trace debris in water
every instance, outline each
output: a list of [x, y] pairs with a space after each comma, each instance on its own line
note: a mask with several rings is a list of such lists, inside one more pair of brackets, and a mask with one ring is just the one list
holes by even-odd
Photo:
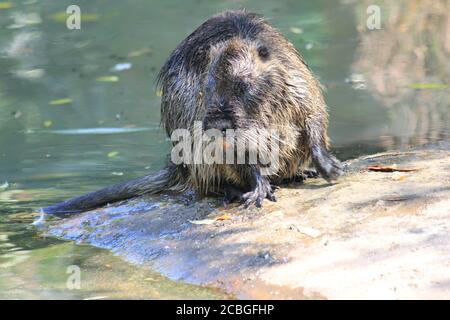
[[440, 83], [410, 83], [408, 87], [412, 89], [444, 89], [449, 88], [449, 86], [448, 84]]
[[58, 99], [50, 101], [49, 104], [52, 105], [56, 106], [58, 105], [62, 105], [71, 104], [73, 101], [73, 99], [69, 98], [61, 98], [63, 99]]
[[117, 82], [119, 81], [119, 77], [117, 76], [101, 76], [96, 78], [96, 81], [103, 82]]
[[45, 224], [45, 214], [43, 210], [41, 209], [39, 213], [40, 213], [40, 214], [39, 218], [32, 223], [32, 225], [37, 226], [41, 226]]
[[13, 3], [9, 2], [0, 2], [0, 10], [5, 9], [9, 9], [13, 7], [14, 6]]
[[366, 81], [364, 75], [355, 73], [353, 74], [352, 74], [347, 78], [345, 79], [346, 83], [348, 83], [356, 90], [362, 90], [366, 89]]
[[94, 134], [111, 134], [130, 133], [146, 131], [150, 131], [150, 128], [142, 128], [138, 127], [134, 128], [109, 128], [105, 127], [107, 128], [91, 128], [69, 129], [55, 130], [47, 131], [54, 134], [71, 135]]
[[301, 34], [303, 33], [303, 29], [296, 27], [292, 27], [289, 29], [292, 33], [297, 34]]
[[111, 68], [111, 71], [114, 72], [119, 72], [131, 69], [132, 65], [131, 63], [119, 63], [117, 64]]
[[17, 29], [22, 28], [26, 26], [39, 24], [43, 21], [38, 13], [27, 13], [29, 14], [23, 13], [18, 13], [16, 12], [11, 15], [11, 19], [12, 17], [14, 21], [15, 22], [7, 27], [10, 29]]
[[[98, 20], [99, 19], [99, 15], [91, 13], [87, 13], [83, 12], [80, 16], [81, 23], [82, 22], [94, 22]], [[66, 22], [68, 17], [69, 17], [69, 14], [65, 12], [58, 12], [56, 13], [55, 13], [51, 16], [52, 20], [56, 21], [57, 22]]]
[[110, 158], [116, 157], [119, 153], [120, 152], [115, 151], [111, 151], [113, 152], [110, 152], [106, 155]]
[[46, 122], [45, 120], [43, 124], [44, 128], [48, 128], [52, 126], [53, 124], [54, 123], [50, 120], [47, 120]]
[[152, 51], [150, 48], [144, 48], [139, 50], [138, 50], [128, 53], [127, 57], [129, 58], [133, 58], [138, 57], [145, 54], [149, 55]]
[[12, 114], [15, 119], [19, 119], [23, 114], [20, 110], [18, 110], [12, 113]]
[[1, 185], [0, 186], [0, 191], [5, 191], [9, 186], [9, 184], [6, 180], [5, 183]]
[[45, 71], [42, 69], [37, 68], [39, 69], [21, 70], [17, 70], [14, 72], [16, 76], [23, 79], [32, 80], [38, 79], [44, 76], [45, 75]]

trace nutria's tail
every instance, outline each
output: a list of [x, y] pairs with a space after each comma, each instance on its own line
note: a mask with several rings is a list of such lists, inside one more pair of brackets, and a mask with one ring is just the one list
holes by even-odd
[[65, 215], [73, 213], [77, 213], [97, 208], [103, 205], [145, 194], [153, 194], [160, 193], [164, 191], [182, 191], [186, 186], [185, 180], [183, 176], [176, 166], [169, 166], [164, 169], [153, 174], [137, 178], [130, 181], [118, 184], [71, 199], [50, 206], [43, 209], [45, 213], [56, 215]]

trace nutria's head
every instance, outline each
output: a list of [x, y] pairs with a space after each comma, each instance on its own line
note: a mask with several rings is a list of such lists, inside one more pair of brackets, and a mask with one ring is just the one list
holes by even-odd
[[281, 80], [284, 72], [276, 53], [269, 45], [259, 41], [237, 38], [233, 38], [215, 45], [210, 50], [210, 62], [204, 82], [203, 93], [203, 98], [205, 110], [203, 121], [203, 129], [217, 129], [223, 131], [227, 129], [247, 129], [255, 126], [264, 127], [268, 124], [263, 120], [269, 117], [272, 109], [278, 103], [273, 103], [283, 92]]

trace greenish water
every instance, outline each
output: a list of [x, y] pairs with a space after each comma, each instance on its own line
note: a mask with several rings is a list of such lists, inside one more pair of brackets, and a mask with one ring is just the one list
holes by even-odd
[[[288, 37], [303, 54], [326, 88], [326, 99], [330, 108], [330, 133], [335, 151], [341, 159], [379, 151], [401, 148], [449, 138], [450, 41], [440, 25], [441, 17], [449, 19], [448, 12], [429, 12], [397, 9], [406, 3], [381, 4], [382, 30], [365, 30], [367, 2], [301, 1], [236, 0], [222, 1], [199, 0], [187, 1], [75, 1], [10, 1], [11, 7], [0, 10], [0, 298], [218, 298], [226, 296], [215, 290], [187, 285], [132, 266], [102, 250], [42, 237], [30, 224], [33, 218], [30, 213], [42, 206], [107, 185], [145, 174], [163, 166], [171, 147], [159, 126], [159, 99], [154, 84], [157, 72], [172, 49], [197, 26], [211, 15], [225, 8], [243, 8], [263, 14]], [[82, 12], [81, 30], [68, 30], [61, 14], [70, 4], [79, 4]], [[67, 270], [69, 265], [79, 265], [83, 271], [82, 290], [67, 290]], [[429, 19], [428, 24], [407, 24], [410, 20], [427, 19], [427, 13], [437, 19]], [[112, 70], [118, 64], [131, 64], [129, 69], [119, 72]], [[392, 19], [393, 14], [402, 14], [411, 19]]]

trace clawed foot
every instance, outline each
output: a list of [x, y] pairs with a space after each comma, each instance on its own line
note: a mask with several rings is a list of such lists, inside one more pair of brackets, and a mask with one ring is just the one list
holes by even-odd
[[337, 159], [326, 150], [321, 147], [316, 146], [312, 148], [312, 156], [313, 162], [317, 170], [323, 178], [329, 182], [336, 180], [339, 176], [343, 174], [343, 167], [339, 160]]
[[256, 207], [260, 208], [265, 197], [271, 201], [276, 202], [276, 198], [273, 192], [279, 187], [271, 186], [267, 180], [267, 184], [265, 183], [258, 184], [254, 190], [245, 193], [240, 189], [231, 185], [224, 186], [225, 195], [223, 199], [223, 205], [226, 206], [234, 202], [239, 202], [243, 203], [245, 208], [247, 208], [254, 203]]
[[292, 182], [302, 183], [306, 180], [312, 178], [317, 178], [319, 177], [319, 173], [317, 171], [311, 170], [304, 170], [301, 172], [297, 173], [293, 180], [291, 179], [290, 179], [286, 181], [287, 183]]
[[304, 179], [313, 178], [317, 178], [319, 177], [319, 173], [317, 171], [313, 170], [303, 170], [303, 172], [301, 174], [303, 178]]
[[263, 178], [260, 178], [257, 183], [255, 188], [253, 190], [246, 193], [242, 195], [241, 200], [244, 204], [244, 208], [248, 208], [251, 204], [255, 204], [256, 207], [260, 208], [264, 199], [268, 199], [273, 202], [276, 202], [276, 198], [274, 194], [274, 190], [267, 179]]

